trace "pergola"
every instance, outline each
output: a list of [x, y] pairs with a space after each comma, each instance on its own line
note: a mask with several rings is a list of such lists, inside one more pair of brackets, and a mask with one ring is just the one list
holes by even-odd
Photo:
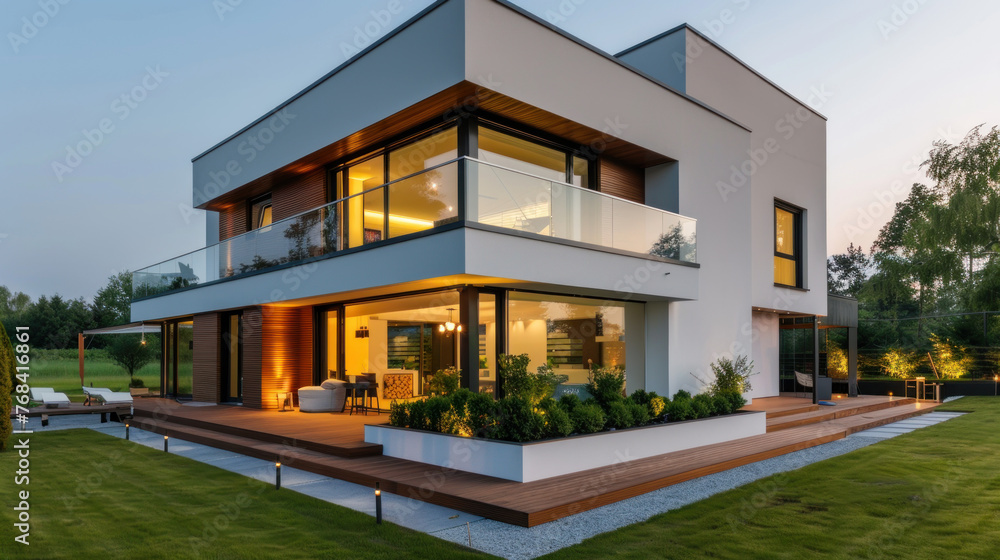
[[78, 348], [79, 370], [81, 385], [84, 383], [84, 359], [85, 337], [96, 335], [145, 334], [161, 334], [161, 325], [149, 323], [135, 322], [132, 323], [101, 328], [85, 330], [78, 334]]

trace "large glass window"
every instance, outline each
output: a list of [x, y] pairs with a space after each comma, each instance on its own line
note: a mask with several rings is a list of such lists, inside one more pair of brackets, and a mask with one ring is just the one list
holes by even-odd
[[774, 257], [774, 283], [781, 285], [795, 287], [802, 287], [802, 274], [801, 265], [802, 243], [801, 226], [802, 210], [777, 202], [774, 209], [775, 236]]
[[490, 163], [560, 182], [567, 182], [567, 153], [538, 143], [489, 128], [481, 125], [478, 137], [478, 159]]
[[[439, 371], [452, 367], [459, 367], [459, 295], [456, 290], [344, 306], [344, 377], [375, 374], [381, 398], [385, 398], [386, 387], [392, 387], [395, 395], [397, 391], [408, 383], [413, 395], [423, 394], [428, 380]], [[441, 328], [449, 323], [454, 324], [454, 329]], [[328, 348], [335, 342], [331, 338], [327, 343]], [[327, 349], [327, 356], [333, 352]]]
[[225, 402], [242, 402], [242, 313], [237, 312], [224, 317], [223, 348], [223, 375], [221, 381], [220, 399]]
[[249, 230], [257, 229], [271, 225], [273, 220], [272, 209], [271, 195], [269, 194], [255, 199], [251, 201], [250, 214]]
[[582, 298], [510, 292], [508, 311], [508, 353], [515, 355], [525, 353], [531, 357], [530, 371], [547, 364], [558, 374], [568, 375], [568, 384], [587, 383], [590, 366], [625, 367], [625, 304]]

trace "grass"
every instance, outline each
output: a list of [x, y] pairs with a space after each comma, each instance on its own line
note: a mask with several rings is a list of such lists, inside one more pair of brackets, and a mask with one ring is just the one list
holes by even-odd
[[[29, 365], [30, 369], [29, 385], [36, 387], [52, 387], [58, 392], [64, 392], [73, 402], [83, 402], [84, 398], [79, 375], [79, 364], [74, 349], [72, 358], [64, 351], [43, 351], [33, 356]], [[85, 382], [89, 386], [109, 388], [115, 391], [129, 391], [129, 378], [124, 369], [114, 363], [101, 351], [88, 350], [85, 355]], [[159, 390], [160, 381], [159, 360], [142, 367], [136, 375], [155, 393]]]
[[[89, 430], [71, 430], [30, 435], [30, 485], [14, 486], [17, 457], [12, 451], [0, 453], [0, 498], [3, 510], [0, 520], [5, 528], [0, 543], [0, 559], [26, 559], [133, 558], [156, 559], [213, 558], [223, 559], [294, 558], [485, 558], [483, 554], [387, 522], [377, 526], [372, 517], [287, 490], [274, 491], [273, 486], [178, 456], [164, 453]], [[16, 489], [30, 491], [30, 546], [14, 543], [13, 519]]]
[[1000, 399], [989, 397], [966, 397], [938, 409], [968, 411], [973, 413], [788, 473], [776, 475], [661, 515], [644, 522], [595, 537], [545, 558], [774, 558], [778, 559], [875, 557], [892, 559], [995, 558], [1000, 533], [1000, 435], [995, 427], [1000, 423]]

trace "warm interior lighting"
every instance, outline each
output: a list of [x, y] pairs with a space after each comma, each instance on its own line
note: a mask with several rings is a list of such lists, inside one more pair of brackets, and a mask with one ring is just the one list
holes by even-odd
[[[431, 228], [435, 225], [433, 221], [390, 214], [388, 216], [390, 223], [406, 224], [426, 228]], [[365, 218], [377, 221], [382, 219], [383, 213], [372, 210], [364, 210]], [[449, 206], [449, 211], [452, 209]]]
[[443, 324], [439, 325], [439, 332], [461, 332], [463, 327], [459, 324], [456, 324], [453, 320], [453, 316], [454, 308], [448, 308], [449, 314], [449, 320]]

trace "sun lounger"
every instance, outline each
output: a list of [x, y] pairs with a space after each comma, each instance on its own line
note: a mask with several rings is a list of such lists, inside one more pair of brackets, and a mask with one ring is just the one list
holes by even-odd
[[32, 400], [43, 403], [46, 408], [68, 408], [70, 404], [70, 399], [63, 393], [55, 392], [53, 388], [37, 388], [33, 387], [30, 390]]
[[93, 388], [83, 387], [83, 391], [88, 397], [87, 402], [92, 404], [94, 400], [102, 404], [112, 405], [119, 404], [133, 404], [133, 400], [130, 393], [122, 392], [114, 392], [106, 388]]

